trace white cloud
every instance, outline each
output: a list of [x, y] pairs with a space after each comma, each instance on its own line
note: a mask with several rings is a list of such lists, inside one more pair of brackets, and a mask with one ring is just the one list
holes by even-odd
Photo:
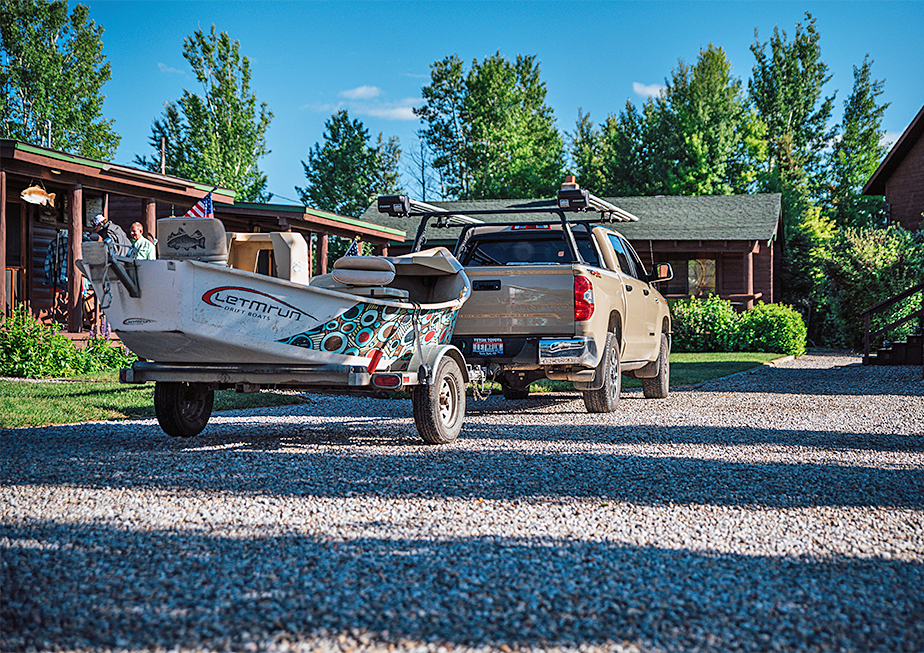
[[633, 82], [633, 92], [640, 96], [647, 98], [654, 97], [660, 95], [666, 88], [665, 86], [658, 84], [651, 84], [647, 85], [637, 82]]
[[903, 132], [892, 132], [886, 131], [880, 140], [880, 145], [884, 146], [890, 149], [899, 139], [902, 135]]
[[174, 68], [170, 67], [163, 63], [157, 63], [159, 70], [163, 73], [172, 74], [176, 74], [185, 75], [184, 71]]
[[413, 112], [413, 106], [393, 106], [383, 105], [381, 106], [373, 106], [369, 107], [364, 110], [356, 111], [359, 113], [364, 113], [370, 116], [381, 118], [388, 120], [405, 121], [418, 120], [417, 116]]
[[342, 91], [337, 95], [348, 100], [370, 100], [380, 96], [382, 90], [374, 86], [365, 85], [355, 88]]

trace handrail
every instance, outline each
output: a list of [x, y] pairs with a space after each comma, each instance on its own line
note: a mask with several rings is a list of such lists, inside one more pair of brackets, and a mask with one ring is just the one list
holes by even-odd
[[861, 315], [865, 315], [875, 312], [879, 312], [883, 309], [888, 307], [910, 296], [923, 289], [924, 289], [924, 282], [922, 282], [893, 297], [871, 307], [862, 312]]
[[876, 313], [880, 313], [902, 300], [912, 296], [924, 289], [924, 281], [894, 296], [867, 309], [860, 314], [864, 319], [864, 345], [863, 364], [867, 366], [870, 362], [871, 339], [885, 333], [893, 328], [920, 316], [924, 315], [924, 299], [922, 299], [922, 308], [903, 318], [889, 324], [871, 333], [871, 316]]

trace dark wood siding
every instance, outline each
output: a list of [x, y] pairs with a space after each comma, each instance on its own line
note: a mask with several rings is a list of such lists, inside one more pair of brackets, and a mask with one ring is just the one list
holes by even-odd
[[890, 218], [892, 222], [901, 224], [907, 230], [920, 230], [924, 208], [924, 138], [920, 138], [886, 182], [886, 200], [890, 207]]

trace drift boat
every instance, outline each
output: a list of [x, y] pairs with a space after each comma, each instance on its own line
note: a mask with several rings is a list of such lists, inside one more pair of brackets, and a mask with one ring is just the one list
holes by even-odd
[[[83, 243], [83, 259], [77, 262], [91, 282], [115, 334], [142, 360], [121, 375], [124, 382], [156, 381], [155, 408], [161, 425], [170, 435], [196, 435], [207, 423], [214, 389], [235, 387], [240, 391], [253, 391], [266, 386], [354, 391], [397, 390], [410, 386], [423, 387], [414, 410], [420, 433], [429, 442], [451, 441], [461, 428], [465, 384], [469, 379], [462, 354], [449, 344], [457, 312], [471, 293], [470, 282], [458, 261], [443, 247], [392, 257], [360, 256], [339, 258], [331, 273], [310, 278], [308, 244], [296, 233], [226, 234], [220, 221], [213, 219], [169, 218], [158, 221], [158, 260], [136, 260], [113, 256], [104, 243]], [[277, 277], [256, 272], [276, 268]]]

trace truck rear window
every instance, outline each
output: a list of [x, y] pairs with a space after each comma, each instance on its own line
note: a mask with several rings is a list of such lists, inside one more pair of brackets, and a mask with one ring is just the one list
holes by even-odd
[[[569, 264], [573, 262], [571, 252], [561, 232], [545, 232], [539, 237], [532, 234], [528, 236], [519, 233], [512, 237], [508, 234], [501, 234], [485, 238], [475, 237], [468, 242], [462, 255], [461, 263], [466, 267], [487, 266], [512, 266], [516, 265]], [[586, 235], [575, 234], [577, 245], [583, 259], [589, 264], [599, 266], [599, 260], [595, 249]]]

